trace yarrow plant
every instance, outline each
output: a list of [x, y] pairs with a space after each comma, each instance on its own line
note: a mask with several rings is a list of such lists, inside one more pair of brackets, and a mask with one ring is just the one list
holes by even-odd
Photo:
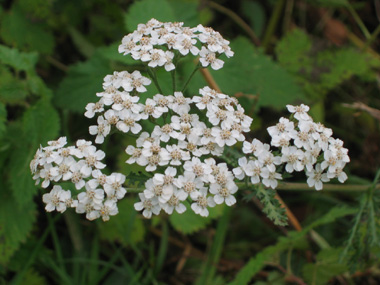
[[[142, 166], [152, 175], [145, 183], [144, 189], [138, 194], [140, 201], [133, 206], [147, 218], [162, 212], [169, 214], [186, 212], [188, 203], [195, 213], [205, 217], [209, 215], [209, 208], [219, 204], [234, 205], [239, 187], [236, 181], [244, 179], [252, 184], [262, 184], [266, 187], [275, 189], [282, 178], [282, 172], [306, 172], [308, 185], [318, 190], [323, 189], [323, 183], [336, 178], [342, 183], [348, 178], [343, 169], [349, 158], [341, 140], [332, 138], [332, 130], [314, 122], [308, 114], [309, 106], [286, 106], [291, 114], [290, 119], [281, 118], [276, 125], [268, 128], [271, 139], [270, 145], [255, 139], [251, 142], [246, 141], [244, 133], [248, 133], [253, 119], [246, 115], [237, 99], [207, 87], [199, 88], [199, 94], [189, 96], [186, 92], [186, 87], [197, 68], [210, 66], [215, 70], [222, 68], [224, 63], [220, 56], [233, 57], [228, 41], [211, 28], [200, 25], [194, 28], [184, 27], [182, 23], [164, 23], [152, 19], [145, 24], [138, 25], [137, 30], [122, 39], [119, 52], [145, 64], [149, 78], [138, 72], [116, 71], [104, 78], [103, 91], [98, 93], [99, 101], [87, 104], [84, 115], [88, 118], [96, 118], [97, 124], [89, 127], [89, 133], [94, 136], [96, 144], [102, 144], [112, 131], [117, 131], [137, 137], [135, 145], [127, 145], [125, 150], [129, 157], [126, 163]], [[89, 141], [79, 139], [74, 146], [67, 146], [67, 139], [64, 137], [48, 142], [48, 146], [38, 149], [30, 167], [36, 181], [44, 188], [53, 188], [42, 197], [47, 210], [63, 212], [68, 208], [75, 208], [76, 213], [85, 213], [88, 220], [101, 218], [105, 221], [118, 213], [117, 202], [126, 195], [126, 176], [120, 173], [105, 174], [104, 153]], [[175, 71], [181, 58], [188, 55], [197, 56], [200, 62], [181, 90], [177, 89]], [[238, 159], [238, 167], [233, 168], [220, 158], [227, 147], [231, 147], [239, 142], [242, 146], [242, 157]], [[163, 94], [155, 72], [159, 67], [173, 74], [173, 94]], [[142, 101], [141, 96], [153, 82], [160, 93]], [[76, 193], [64, 189], [57, 183], [68, 181], [75, 185]], [[143, 131], [144, 121], [154, 122], [155, 126], [151, 132]]]

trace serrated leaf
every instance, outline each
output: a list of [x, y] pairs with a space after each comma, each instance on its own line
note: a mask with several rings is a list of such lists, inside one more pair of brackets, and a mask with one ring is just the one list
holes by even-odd
[[18, 50], [14, 48], [10, 48], [6, 46], [2, 45], [0, 45], [0, 62], [6, 65], [10, 66], [18, 71], [24, 70], [26, 71], [33, 70], [38, 59], [38, 54], [35, 52], [25, 53], [27, 52], [21, 52]]
[[54, 46], [54, 38], [52, 33], [44, 27], [44, 25], [40, 23], [36, 23], [28, 20], [26, 16], [22, 11], [17, 5], [13, 5], [12, 9], [9, 12], [4, 14], [1, 20], [0, 31], [0, 35], [4, 42], [7, 44], [23, 50], [34, 51], [38, 51], [47, 54], [51, 54], [53, 50]]
[[5, 266], [13, 254], [18, 248], [21, 242], [25, 241], [31, 229], [36, 217], [35, 204], [31, 203], [26, 204], [22, 207], [20, 207], [10, 194], [10, 191], [2, 184], [0, 188], [0, 264]]
[[272, 189], [266, 189], [261, 185], [256, 186], [254, 189], [257, 197], [263, 205], [263, 209], [262, 210], [267, 216], [275, 225], [281, 226], [285, 226], [288, 224], [287, 219], [288, 221], [284, 208], [282, 208], [280, 203], [275, 197], [276, 192]]
[[143, 0], [141, 1], [137, 1], [132, 4], [127, 12], [125, 16], [125, 20], [126, 28], [130, 32], [136, 29], [138, 24], [144, 24], [152, 18], [156, 19], [163, 22], [179, 21], [175, 15], [172, 7], [167, 0]]
[[307, 34], [300, 29], [295, 29], [290, 32], [277, 44], [276, 49], [276, 54], [278, 58], [280, 64], [285, 67], [290, 71], [296, 73], [300, 73], [309, 72], [312, 66], [311, 59], [308, 54], [311, 48], [312, 44], [310, 39]]
[[304, 95], [299, 87], [295, 82], [295, 78], [283, 68], [274, 62], [268, 57], [252, 46], [251, 42], [247, 38], [240, 37], [231, 42], [231, 48], [235, 53], [234, 57], [225, 60], [223, 69], [211, 72], [223, 92], [232, 95], [241, 92], [248, 94], [259, 94], [258, 105], [263, 106], [282, 107], [298, 99], [305, 99]]
[[118, 206], [119, 212], [116, 216], [111, 217], [108, 222], [100, 223], [99, 228], [100, 235], [102, 239], [107, 240], [111, 242], [120, 242], [122, 245], [127, 246], [131, 244], [135, 244], [144, 239], [145, 232], [145, 228], [142, 220], [137, 218], [138, 217], [137, 213], [134, 208], [134, 200], [128, 198], [118, 202]]
[[22, 102], [24, 98], [28, 95], [28, 92], [24, 81], [18, 79], [14, 77], [14, 76], [8, 69], [4, 67], [5, 68], [0, 68], [0, 99], [3, 103], [8, 104], [16, 104]]
[[[328, 51], [321, 53], [318, 57], [318, 64], [321, 66], [328, 66], [328, 71], [320, 76], [321, 86], [327, 89], [331, 89], [339, 85], [339, 84], [355, 75], [360, 76], [367, 78], [371, 78], [371, 69], [380, 66], [380, 61], [364, 53], [351, 48], [346, 49], [342, 49], [337, 51]], [[376, 74], [372, 71], [372, 77]]]
[[342, 251], [342, 248], [329, 248], [323, 250], [319, 252], [316, 258], [316, 264], [307, 264], [303, 266], [303, 276], [305, 280], [309, 284], [313, 284], [318, 285], [327, 284], [329, 280], [333, 277], [341, 274], [348, 270], [347, 265], [339, 263], [339, 257]]
[[23, 125], [21, 130], [10, 157], [9, 170], [9, 178], [13, 196], [20, 206], [23, 206], [31, 202], [32, 198], [36, 192], [36, 189], [30, 172], [29, 165], [39, 145], [45, 143], [49, 140], [54, 139], [58, 136], [59, 130], [59, 118], [57, 112], [51, 105], [49, 101], [45, 99], [42, 99], [24, 113], [22, 120]]
[[171, 224], [176, 230], [185, 234], [190, 234], [196, 232], [205, 228], [211, 222], [213, 218], [219, 217], [223, 212], [223, 205], [218, 205], [213, 208], [208, 208], [209, 212], [209, 217], [203, 217], [195, 213], [191, 208], [188, 202], [183, 203], [187, 209], [184, 213], [180, 214], [174, 211], [172, 215], [170, 215], [169, 220]]
[[99, 100], [95, 93], [103, 91], [102, 85], [104, 77], [108, 74], [112, 73], [107, 60], [104, 59], [96, 53], [90, 60], [76, 64], [70, 67], [68, 74], [61, 83], [55, 95], [55, 102], [59, 107], [80, 113], [84, 113], [86, 105], [90, 102], [95, 102]]
[[57, 112], [53, 107], [48, 99], [40, 99], [37, 103], [28, 109], [24, 114], [23, 119], [23, 123], [24, 133], [28, 139], [29, 144], [33, 147], [37, 147], [41, 144], [45, 144], [49, 140], [56, 139], [59, 133], [60, 125], [60, 121], [59, 116]]

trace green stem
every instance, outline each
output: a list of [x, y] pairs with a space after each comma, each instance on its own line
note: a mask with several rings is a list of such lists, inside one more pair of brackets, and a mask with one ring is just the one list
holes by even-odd
[[371, 35], [366, 27], [359, 16], [356, 11], [351, 5], [348, 0], [347, 2], [347, 8], [353, 17], [359, 27], [367, 40], [369, 40], [371, 37]]
[[171, 71], [172, 81], [173, 93], [173, 95], [175, 91], [176, 93], [176, 69], [175, 69]]
[[262, 42], [262, 47], [263, 45], [264, 50], [267, 50], [270, 43], [270, 41], [275, 31], [277, 25], [279, 21], [283, 7], [285, 3], [285, 0], [278, 0], [276, 3], [267, 28]]
[[66, 273], [66, 269], [63, 260], [63, 255], [59, 240], [57, 234], [55, 226], [55, 223], [52, 218], [50, 213], [47, 213], [48, 222], [49, 224], [49, 228], [50, 228], [54, 246], [57, 256], [58, 263], [62, 269], [64, 273]]
[[182, 87], [182, 92], [183, 94], [186, 89], [189, 83], [196, 72], [200, 67], [200, 64], [198, 63], [192, 72], [185, 84], [183, 88]]
[[148, 72], [148, 73], [155, 85], [160, 94], [163, 94], [162, 90], [158, 82], [155, 70], [150, 68], [149, 66], [147, 70]]

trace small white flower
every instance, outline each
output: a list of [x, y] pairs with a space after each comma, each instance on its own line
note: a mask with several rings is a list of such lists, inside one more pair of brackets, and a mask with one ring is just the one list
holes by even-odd
[[199, 54], [200, 58], [200, 61], [203, 67], [207, 67], [207, 66], [211, 65], [212, 69], [217, 70], [222, 68], [224, 64], [224, 63], [222, 60], [218, 59], [215, 53], [204, 47], [203, 46]]
[[98, 125], [89, 127], [89, 133], [92, 135], [96, 135], [95, 143], [100, 144], [101, 144], [104, 142], [104, 138], [110, 133], [110, 130], [111, 128], [109, 124], [103, 117], [104, 116], [99, 116], [97, 120]]
[[323, 187], [323, 183], [321, 182], [327, 182], [330, 180], [329, 179], [326, 173], [323, 173], [323, 169], [321, 168], [321, 164], [316, 164], [315, 169], [314, 169], [310, 171], [306, 171], [306, 175], [308, 176], [307, 182], [310, 188], [311, 187], [315, 187], [316, 190], [321, 190]]
[[192, 203], [191, 207], [195, 213], [200, 215], [204, 217], [207, 217], [209, 214], [208, 207], [214, 207], [215, 205], [215, 203], [212, 197], [207, 197], [207, 188], [203, 187], [198, 191], [199, 195], [193, 199], [195, 202], [196, 203]]
[[134, 204], [134, 208], [138, 211], [139, 211], [143, 210], [143, 216], [146, 218], [151, 218], [153, 212], [156, 216], [157, 215], [160, 213], [161, 208], [158, 203], [158, 199], [155, 197], [150, 199], [146, 198], [144, 194], [143, 193], [139, 193], [139, 195], [141, 202], [138, 202]]

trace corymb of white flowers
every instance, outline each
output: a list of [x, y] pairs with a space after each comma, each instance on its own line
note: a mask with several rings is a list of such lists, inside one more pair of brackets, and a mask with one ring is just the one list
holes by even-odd
[[[174, 211], [181, 213], [187, 210], [186, 204], [191, 203], [191, 210], [202, 216], [209, 216], [208, 208], [223, 203], [230, 206], [236, 203], [235, 194], [239, 188], [235, 180], [247, 178], [251, 184], [261, 183], [269, 188], [276, 188], [283, 175], [279, 172], [283, 163], [285, 172], [302, 171], [306, 172], [308, 186], [321, 190], [324, 183], [335, 177], [342, 183], [347, 179], [343, 169], [349, 158], [341, 140], [332, 138], [332, 131], [321, 124], [315, 123], [308, 114], [309, 107], [287, 105], [292, 120], [283, 118], [274, 126], [267, 129], [271, 137], [271, 144], [265, 144], [256, 139], [251, 142], [246, 141], [243, 133], [249, 132], [252, 118], [244, 114], [244, 110], [236, 99], [205, 86], [199, 90], [199, 95], [190, 96], [184, 92], [193, 72], [181, 91], [176, 89], [175, 74], [173, 78], [173, 94], [167, 95], [162, 93], [155, 69], [162, 68], [173, 73], [180, 58], [191, 54], [200, 58], [197, 68], [210, 66], [216, 70], [222, 68], [224, 63], [219, 57], [223, 54], [228, 57], [234, 56], [228, 41], [211, 28], [200, 25], [194, 28], [183, 27], [183, 23], [162, 23], [152, 18], [148, 23], [138, 25], [137, 30], [123, 38], [118, 52], [144, 62], [151, 80], [137, 71], [130, 73], [126, 71], [116, 72], [104, 78], [103, 92], [97, 93], [99, 100], [86, 106], [85, 116], [89, 118], [97, 117], [97, 124], [89, 128], [90, 134], [95, 136], [95, 144], [102, 144], [113, 128], [137, 137], [136, 144], [125, 147], [130, 157], [125, 163], [143, 165], [146, 171], [152, 173], [151, 178], [146, 181], [144, 190], [139, 193], [140, 202], [135, 203], [134, 208], [148, 218], [163, 211], [170, 215]], [[33, 177], [44, 188], [52, 187], [51, 191], [42, 196], [48, 212], [55, 210], [62, 212], [71, 207], [78, 213], [85, 213], [88, 220], [101, 218], [105, 221], [118, 213], [117, 202], [126, 195], [126, 176], [119, 173], [106, 174], [102, 172], [107, 166], [101, 162], [106, 155], [89, 141], [78, 140], [74, 146], [66, 146], [67, 142], [64, 136], [39, 149], [30, 165]], [[230, 147], [242, 141], [242, 157], [238, 161], [238, 167], [233, 169], [220, 159], [226, 147]], [[140, 96], [153, 81], [160, 93], [141, 102]], [[154, 121], [156, 125], [151, 133], [143, 132], [141, 124], [144, 120]], [[58, 182], [73, 182], [77, 191], [64, 190]], [[271, 147], [279, 148], [272, 153]]]

